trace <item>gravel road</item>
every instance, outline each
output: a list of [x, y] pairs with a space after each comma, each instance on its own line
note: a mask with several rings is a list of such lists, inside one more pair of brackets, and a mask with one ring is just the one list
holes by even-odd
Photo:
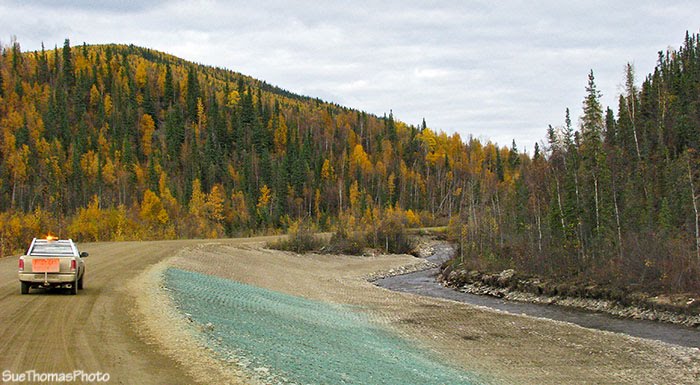
[[[49, 292], [32, 289], [29, 295], [21, 295], [17, 272], [17, 257], [0, 258], [0, 375], [19, 374], [34, 370], [38, 373], [71, 373], [77, 369], [87, 373], [108, 373], [112, 384], [184, 384], [201, 383], [200, 379], [195, 378], [178, 362], [166, 354], [162, 348], [149, 342], [139, 330], [140, 314], [134, 314], [137, 297], [145, 294], [139, 288], [131, 289], [126, 284], [152, 265], [176, 254], [185, 247], [206, 243], [200, 240], [182, 241], [99, 243], [78, 245], [82, 251], [87, 251], [91, 254], [86, 260], [85, 288], [74, 297], [58, 290]], [[235, 244], [245, 244], [250, 240], [231, 240]]]

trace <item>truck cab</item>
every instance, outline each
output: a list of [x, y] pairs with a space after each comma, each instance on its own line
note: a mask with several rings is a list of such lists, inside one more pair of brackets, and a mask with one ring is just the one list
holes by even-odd
[[77, 247], [71, 239], [62, 240], [49, 236], [45, 238], [34, 238], [25, 255], [19, 258], [18, 274], [21, 286], [21, 294], [28, 294], [31, 288], [61, 288], [68, 289], [74, 296], [84, 285], [85, 265], [82, 259], [88, 256], [87, 252], [79, 252]]

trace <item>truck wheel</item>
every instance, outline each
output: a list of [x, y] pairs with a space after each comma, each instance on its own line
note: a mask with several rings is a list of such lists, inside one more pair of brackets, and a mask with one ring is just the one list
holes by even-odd
[[76, 280], [73, 284], [69, 290], [71, 295], [76, 295], [78, 291], [78, 280]]
[[84, 284], [83, 282], [84, 276], [82, 277], [78, 280], [77, 287], [79, 290], [83, 290], [84, 288]]
[[21, 282], [21, 294], [28, 294], [29, 292], [30, 284], [26, 282], [22, 281]]

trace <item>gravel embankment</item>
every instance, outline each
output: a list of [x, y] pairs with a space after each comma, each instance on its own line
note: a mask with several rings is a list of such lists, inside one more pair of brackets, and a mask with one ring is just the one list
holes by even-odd
[[423, 260], [409, 256], [386, 256], [358, 257], [327, 255], [300, 255], [263, 249], [258, 245], [237, 245], [222, 243], [187, 250], [137, 281], [133, 290], [143, 294], [138, 307], [145, 315], [144, 335], [167, 353], [180, 357], [176, 360], [203, 382], [247, 382], [251, 379], [242, 376], [240, 361], [227, 362], [213, 351], [214, 346], [202, 344], [204, 334], [219, 329], [213, 319], [202, 324], [193, 313], [193, 324], [189, 323], [183, 312], [175, 309], [166, 289], [160, 286], [158, 277], [166, 266], [191, 272], [207, 274], [298, 298], [342, 306], [358, 307], [371, 316], [373, 321], [393, 330], [401, 336], [436, 355], [443, 361], [466, 372], [477, 373], [495, 383], [531, 384], [592, 383], [653, 383], [694, 384], [700, 382], [700, 351], [607, 332], [596, 331], [565, 323], [509, 314], [450, 301], [394, 292], [377, 287], [366, 280], [378, 272], [400, 271], [401, 266], [419, 266]]
[[[149, 343], [156, 346], [173, 359], [193, 377], [198, 379], [200, 383], [253, 384], [259, 384], [238, 367], [237, 362], [232, 361], [227, 365], [214, 356], [214, 352], [201, 338], [201, 327], [191, 321], [185, 313], [180, 311], [171, 298], [171, 290], [164, 285], [164, 272], [169, 266], [168, 262], [164, 261], [152, 266], [129, 283], [128, 289], [136, 296], [136, 306], [134, 317], [139, 325], [139, 334]], [[186, 255], [194, 249], [185, 249], [178, 255]]]

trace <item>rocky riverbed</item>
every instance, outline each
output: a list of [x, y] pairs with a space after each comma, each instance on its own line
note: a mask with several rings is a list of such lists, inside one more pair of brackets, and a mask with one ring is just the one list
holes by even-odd
[[604, 287], [592, 284], [573, 284], [557, 283], [534, 277], [524, 276], [511, 269], [495, 273], [490, 273], [458, 269], [453, 270], [449, 263], [443, 263], [437, 279], [444, 285], [466, 293], [491, 296], [508, 300], [549, 305], [556, 305], [607, 313], [620, 317], [667, 322], [696, 328], [700, 328], [700, 301], [686, 295], [679, 301], [677, 297], [672, 300], [668, 297], [652, 296], [642, 293], [629, 292], [618, 288]]
[[[521, 292], [485, 283], [461, 285], [454, 287], [445, 286], [444, 278], [439, 282], [441, 272], [446, 273], [445, 264], [454, 254], [454, 248], [447, 242], [423, 242], [415, 254], [423, 260], [428, 269], [409, 272], [419, 268], [421, 263], [413, 263], [410, 268], [389, 270], [373, 276], [373, 284], [395, 291], [451, 300], [507, 312], [571, 323], [588, 328], [613, 332], [690, 347], [700, 348], [700, 328], [684, 326], [679, 318], [675, 318], [676, 323], [652, 321], [650, 319], [658, 320], [665, 315], [659, 311], [652, 312], [646, 309], [637, 309], [633, 306], [619, 306], [618, 316], [611, 315], [610, 306], [606, 307], [601, 303], [588, 303], [588, 307], [580, 306], [587, 300], [579, 298], [566, 298]], [[512, 280], [517, 275], [507, 272], [503, 274], [490, 275], [489, 281], [500, 281], [502, 285], [508, 282], [507, 275]], [[639, 314], [647, 315], [644, 320]], [[670, 316], [680, 316], [671, 312]], [[470, 288], [476, 294], [470, 293]]]

